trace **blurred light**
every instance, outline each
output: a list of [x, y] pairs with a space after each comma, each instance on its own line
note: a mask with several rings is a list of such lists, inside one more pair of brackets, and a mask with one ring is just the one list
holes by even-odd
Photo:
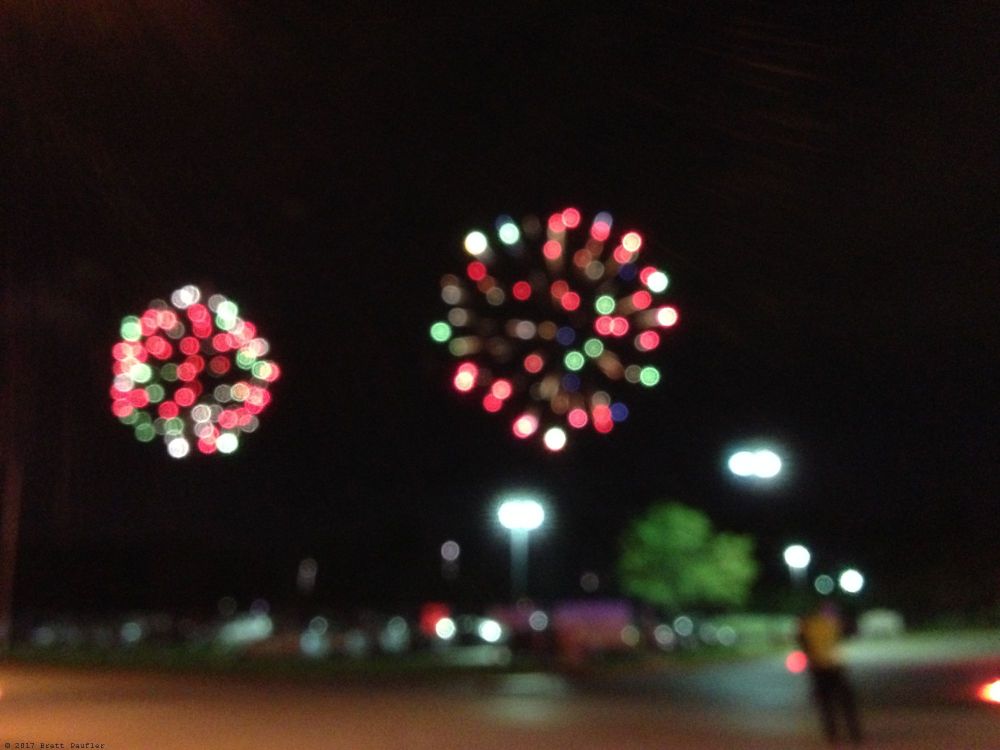
[[168, 442], [167, 447], [169, 455], [175, 458], [182, 458], [188, 455], [190, 448], [189, 442], [184, 437], [176, 437]]
[[464, 242], [464, 249], [471, 255], [478, 256], [485, 252], [488, 248], [488, 241], [485, 235], [481, 232], [477, 231], [473, 231], [466, 236]]
[[587, 412], [583, 409], [578, 407], [571, 410], [567, 416], [567, 422], [573, 427], [579, 429], [585, 427], [589, 420]]
[[656, 331], [648, 330], [639, 334], [635, 340], [635, 345], [637, 349], [644, 352], [653, 350], [660, 344], [660, 336]]
[[478, 261], [473, 261], [468, 264], [466, 271], [468, 277], [473, 281], [482, 281], [487, 275], [487, 269], [485, 265]]
[[694, 625], [692, 619], [684, 614], [675, 618], [673, 625], [673, 630], [679, 635], [683, 637], [687, 637], [692, 635], [694, 631]]
[[579, 582], [582, 589], [587, 593], [595, 593], [598, 589], [600, 585], [598, 574], [589, 571], [582, 574]]
[[491, 393], [498, 399], [502, 401], [511, 396], [513, 389], [510, 381], [505, 379], [498, 379], [491, 385]]
[[856, 594], [860, 592], [865, 584], [864, 576], [858, 571], [854, 569], [847, 569], [840, 574], [838, 581], [840, 588], [847, 593], [852, 594]]
[[557, 329], [556, 339], [562, 346], [569, 346], [574, 343], [576, 336], [574, 329], [569, 326], [563, 326]]
[[443, 640], [451, 640], [456, 634], [457, 630], [455, 622], [449, 617], [441, 617], [435, 624], [434, 629], [437, 636]]
[[584, 355], [580, 352], [575, 350], [571, 350], [564, 355], [564, 364], [567, 369], [571, 371], [577, 371], [583, 368], [586, 362]]
[[483, 408], [491, 414], [495, 414], [503, 408], [503, 402], [491, 393], [487, 393], [483, 398]]
[[611, 417], [614, 422], [623, 422], [628, 418], [629, 412], [628, 408], [624, 403], [616, 402], [610, 406]]
[[737, 635], [735, 629], [728, 625], [724, 625], [719, 627], [716, 634], [717, 639], [720, 645], [727, 646], [735, 645], [737, 639]]
[[530, 614], [528, 621], [529, 626], [533, 631], [540, 632], [544, 631], [549, 626], [549, 618], [546, 613], [540, 610], [536, 610]]
[[514, 245], [520, 240], [520, 231], [516, 224], [511, 221], [507, 221], [498, 228], [498, 235], [501, 241], [507, 245]]
[[267, 614], [259, 613], [251, 613], [228, 623], [221, 628], [217, 637], [218, 641], [224, 645], [231, 646], [245, 645], [267, 639], [273, 632], [273, 622]]
[[613, 296], [605, 294], [598, 297], [595, 301], [595, 310], [603, 315], [608, 315], [614, 311], [616, 304], [615, 298]]
[[632, 231], [625, 234], [622, 238], [622, 246], [631, 253], [635, 253], [640, 249], [642, 242], [642, 238], [639, 233]]
[[564, 210], [561, 215], [562, 223], [568, 228], [572, 229], [578, 227], [581, 217], [580, 212], [575, 208], [570, 207]]
[[991, 682], [987, 683], [981, 687], [977, 694], [980, 699], [985, 702], [996, 703], [1000, 704], [1000, 679], [996, 679]]
[[452, 562], [457, 561], [460, 555], [460, 545], [456, 542], [452, 540], [448, 540], [441, 545], [440, 552], [441, 556], [445, 561]]
[[433, 340], [440, 343], [446, 342], [451, 336], [452, 331], [448, 323], [441, 321], [433, 323], [430, 329], [430, 335]]
[[229, 432], [224, 432], [216, 439], [215, 444], [218, 451], [224, 454], [230, 454], [237, 450], [239, 446], [239, 438], [235, 433]]
[[828, 595], [832, 593], [836, 586], [834, 579], [830, 575], [822, 574], [815, 579], [814, 586], [815, 590], [822, 595]]
[[737, 476], [744, 477], [754, 476], [758, 478], [767, 479], [772, 478], [779, 473], [782, 467], [781, 459], [773, 451], [766, 449], [761, 449], [754, 451], [738, 451], [731, 456], [728, 462], [728, 466], [731, 472]]
[[564, 430], [559, 427], [551, 427], [544, 433], [543, 440], [546, 448], [554, 452], [562, 450], [565, 446], [567, 441], [567, 436]]
[[531, 285], [527, 282], [522, 280], [515, 283], [512, 288], [512, 293], [515, 298], [520, 301], [525, 301], [530, 298], [532, 290]]
[[528, 373], [536, 374], [541, 370], [544, 365], [544, 361], [541, 356], [534, 354], [527, 355], [524, 360], [524, 368]]
[[535, 500], [529, 499], [511, 499], [503, 502], [498, 509], [498, 518], [502, 526], [511, 530], [533, 530], [541, 526], [545, 518], [545, 511], [541, 504]]
[[633, 648], [639, 645], [641, 638], [639, 629], [634, 625], [629, 624], [623, 627], [620, 634], [621, 640], [625, 645]]
[[792, 652], [786, 657], [785, 662], [786, 669], [790, 672], [794, 674], [802, 673], [808, 667], [808, 659], [805, 653], [797, 650]]
[[808, 567], [811, 559], [811, 555], [808, 549], [802, 545], [798, 544], [794, 544], [789, 546], [784, 550], [783, 557], [787, 566], [794, 569], [804, 569]]
[[478, 367], [471, 363], [463, 363], [458, 368], [453, 381], [455, 388], [461, 392], [468, 392], [474, 388], [478, 374]]
[[592, 338], [585, 341], [583, 348], [585, 353], [591, 358], [595, 358], [601, 355], [604, 350], [604, 344], [598, 339]]
[[393, 616], [386, 624], [379, 637], [379, 643], [383, 650], [389, 653], [400, 653], [408, 648], [410, 640], [409, 626], [404, 618], [399, 616]]
[[663, 292], [668, 287], [668, 278], [666, 274], [661, 271], [654, 271], [653, 273], [649, 274], [645, 282], [650, 291], [657, 293]]
[[662, 648], [667, 649], [672, 647], [676, 641], [676, 637], [672, 629], [667, 624], [661, 624], [655, 627], [653, 633], [655, 642]]
[[530, 437], [538, 429], [538, 420], [534, 415], [528, 414], [523, 414], [516, 419], [513, 424], [513, 431], [516, 437], [523, 438]]
[[308, 626], [310, 630], [320, 635], [325, 634], [328, 630], [329, 626], [329, 622], [325, 617], [317, 615], [311, 619]]
[[131, 621], [125, 623], [121, 626], [120, 633], [121, 640], [125, 643], [130, 645], [136, 643], [142, 639], [143, 633], [143, 628], [138, 622]]
[[568, 292], [560, 298], [560, 303], [566, 311], [574, 311], [578, 309], [580, 305], [580, 296], [575, 292]]
[[661, 376], [659, 370], [653, 366], [646, 366], [641, 369], [639, 376], [639, 381], [644, 385], [648, 387], [655, 386], [659, 381]]
[[658, 309], [656, 317], [657, 324], [663, 327], [671, 327], [677, 323], [679, 316], [676, 309], [670, 306], [665, 306]]
[[780, 457], [771, 450], [764, 449], [756, 451], [755, 455], [756, 467], [756, 475], [761, 478], [771, 478], [777, 475], [783, 466]]
[[501, 639], [503, 632], [501, 625], [497, 621], [490, 619], [484, 619], [478, 624], [477, 631], [480, 638], [488, 643], [496, 643]]
[[551, 261], [554, 261], [560, 258], [562, 253], [562, 246], [557, 240], [549, 240], [544, 243], [542, 251], [545, 258]]

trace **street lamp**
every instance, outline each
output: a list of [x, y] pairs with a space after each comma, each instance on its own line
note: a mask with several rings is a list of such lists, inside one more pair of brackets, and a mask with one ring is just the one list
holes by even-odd
[[784, 560], [789, 569], [790, 575], [794, 584], [798, 586], [802, 585], [806, 575], [806, 571], [811, 560], [811, 553], [807, 548], [800, 544], [794, 544], [786, 547], [783, 554]]
[[863, 575], [855, 569], [850, 568], [843, 571], [838, 578], [838, 583], [840, 587], [845, 593], [852, 594], [857, 594], [861, 591], [865, 584], [865, 580]]
[[774, 479], [782, 470], [782, 462], [780, 457], [772, 450], [765, 448], [753, 450], [741, 450], [732, 454], [728, 461], [728, 468], [735, 475], [742, 478]]
[[503, 501], [498, 508], [498, 517], [500, 524], [510, 531], [511, 555], [511, 581], [512, 595], [515, 599], [525, 593], [527, 581], [528, 541], [530, 531], [538, 529], [545, 520], [545, 510], [537, 500], [529, 497], [514, 497]]

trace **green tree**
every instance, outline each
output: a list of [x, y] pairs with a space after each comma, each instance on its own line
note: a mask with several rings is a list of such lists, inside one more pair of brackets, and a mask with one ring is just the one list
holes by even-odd
[[668, 610], [677, 611], [693, 606], [737, 608], [745, 604], [758, 573], [758, 564], [754, 557], [755, 542], [751, 536], [715, 531], [708, 516], [698, 510], [679, 503], [660, 503], [652, 506], [645, 515], [633, 521], [623, 537], [618, 573], [624, 592], [648, 603]]

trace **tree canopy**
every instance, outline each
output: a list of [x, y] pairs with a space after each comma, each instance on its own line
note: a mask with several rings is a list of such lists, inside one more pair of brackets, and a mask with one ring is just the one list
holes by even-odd
[[618, 573], [624, 592], [661, 608], [675, 611], [694, 606], [732, 608], [744, 606], [760, 568], [754, 556], [755, 541], [752, 536], [725, 532], [716, 532], [709, 517], [699, 510], [675, 502], [655, 504], [641, 517], [633, 521], [623, 537], [621, 554], [618, 564]]

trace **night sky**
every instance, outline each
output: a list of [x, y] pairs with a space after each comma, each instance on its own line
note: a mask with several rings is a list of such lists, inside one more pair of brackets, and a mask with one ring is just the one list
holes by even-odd
[[[548, 494], [553, 522], [533, 540], [532, 589], [543, 598], [577, 595], [581, 571], [601, 573], [609, 594], [620, 531], [651, 502], [670, 498], [703, 508], [720, 528], [754, 533], [763, 567], [759, 601], [787, 580], [779, 550], [794, 540], [813, 548], [816, 573], [854, 564], [869, 576], [868, 601], [908, 609], [972, 608], [998, 601], [997, 359], [996, 140], [995, 12], [969, 4], [916, 4], [903, 11], [825, 4], [638, 3], [591, 12], [571, 3], [492, 5], [463, 13], [395, 10], [391, 3], [307, 4], [9, 2], [0, 17], [0, 251], [4, 267], [3, 380], [17, 383], [19, 409], [5, 406], [3, 451], [19, 446], [26, 470], [17, 603], [32, 612], [155, 609], [209, 613], [223, 594], [291, 603], [298, 560], [318, 559], [317, 602], [333, 607], [406, 607], [428, 598], [448, 598], [474, 606], [507, 596], [507, 540], [494, 523], [493, 498], [506, 487], [533, 487]], [[462, 237], [502, 213], [546, 215], [570, 204], [643, 231], [649, 256], [667, 271], [682, 322], [657, 353], [662, 384], [630, 397], [631, 418], [608, 437], [588, 433], [557, 456], [511, 438], [507, 425], [452, 391], [448, 358], [426, 331], [444, 312], [437, 279], [463, 265]], [[229, 294], [269, 340], [284, 372], [260, 426], [236, 455], [169, 459], [160, 441], [141, 445], [109, 412], [110, 354], [120, 319], [188, 282]], [[736, 484], [724, 469], [727, 449], [755, 437], [782, 447], [789, 470], [767, 491]], [[462, 578], [447, 586], [440, 577], [438, 547], [449, 537], [463, 545]]]

